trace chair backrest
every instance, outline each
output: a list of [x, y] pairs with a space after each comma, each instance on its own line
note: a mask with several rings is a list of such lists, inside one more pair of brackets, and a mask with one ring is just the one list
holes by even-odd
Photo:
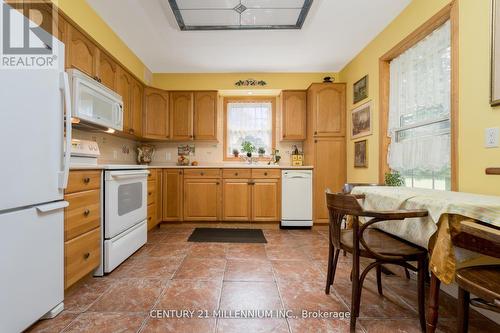
[[327, 206], [329, 213], [329, 221], [330, 239], [332, 243], [336, 248], [340, 248], [340, 241], [342, 224], [346, 215], [360, 216], [363, 215], [363, 210], [357, 199], [354, 195], [339, 193], [332, 193], [327, 190], [326, 195]]
[[342, 190], [342, 193], [346, 194], [350, 194], [352, 190], [354, 187], [363, 186], [381, 186], [381, 184], [369, 183], [345, 183]]

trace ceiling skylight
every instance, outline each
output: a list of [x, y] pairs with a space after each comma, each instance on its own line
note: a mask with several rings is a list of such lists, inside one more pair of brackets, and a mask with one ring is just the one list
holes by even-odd
[[300, 29], [304, 22], [313, 0], [168, 0], [181, 30], [236, 30], [267, 29]]

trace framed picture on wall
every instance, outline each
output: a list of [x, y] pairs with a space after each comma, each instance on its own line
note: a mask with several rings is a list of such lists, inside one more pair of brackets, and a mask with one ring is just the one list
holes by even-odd
[[496, 105], [500, 105], [500, 21], [500, 6], [497, 0], [492, 0], [491, 31], [491, 80], [490, 103], [492, 106]]
[[357, 168], [364, 168], [368, 167], [368, 163], [367, 140], [362, 140], [354, 143], [354, 167]]
[[371, 113], [372, 105], [371, 101], [370, 101], [352, 110], [351, 117], [351, 138], [354, 139], [370, 135], [372, 134], [371, 120], [372, 116]]
[[359, 102], [368, 97], [368, 75], [365, 75], [365, 76], [356, 82], [353, 86], [353, 104], [355, 104]]

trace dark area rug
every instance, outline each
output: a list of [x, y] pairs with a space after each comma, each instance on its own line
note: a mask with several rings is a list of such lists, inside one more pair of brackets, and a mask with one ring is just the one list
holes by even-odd
[[195, 228], [195, 229], [188, 239], [189, 242], [216, 242], [239, 243], [268, 243], [261, 229], [256, 229], [212, 228]]

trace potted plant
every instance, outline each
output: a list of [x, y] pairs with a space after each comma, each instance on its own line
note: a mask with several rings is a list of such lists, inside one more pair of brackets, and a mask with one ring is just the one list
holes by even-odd
[[243, 141], [241, 145], [241, 151], [246, 153], [247, 157], [251, 158], [252, 157], [252, 153], [256, 151], [256, 149], [254, 145], [249, 141]]
[[232, 152], [235, 158], [238, 158], [239, 156], [239, 150], [237, 149], [233, 149]]
[[258, 150], [259, 157], [263, 157], [265, 153], [265, 148], [263, 147], [259, 147]]
[[403, 186], [405, 185], [405, 181], [403, 176], [397, 171], [392, 170], [392, 171], [385, 173], [385, 184], [388, 186]]

